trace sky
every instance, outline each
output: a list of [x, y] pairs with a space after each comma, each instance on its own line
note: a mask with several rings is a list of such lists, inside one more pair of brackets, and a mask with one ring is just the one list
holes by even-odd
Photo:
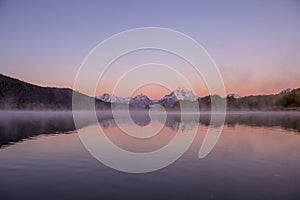
[[[104, 40], [117, 33], [130, 29], [142, 27], [161, 27], [177, 30], [191, 37], [204, 47], [216, 64], [222, 75], [227, 93], [236, 93], [242, 96], [253, 94], [265, 94], [276, 93], [283, 89], [300, 87], [300, 1], [292, 0], [214, 1], [154, 1], [132, 1], [128, 0], [122, 1], [91, 0], [87, 1], [55, 0], [44, 1], [0, 0], [0, 63], [1, 73], [43, 86], [64, 87], [72, 88], [74, 83], [77, 71], [85, 58], [94, 47]], [[172, 56], [157, 52], [143, 51], [132, 55], [119, 61], [99, 84], [96, 96], [106, 92], [111, 93], [114, 83], [122, 71], [129, 71], [134, 63], [144, 63], [154, 61], [159, 61], [169, 63], [185, 70], [188, 66]], [[142, 92], [153, 98], [159, 98], [167, 92], [165, 88], [158, 86], [145, 86], [134, 93]], [[197, 95], [201, 96], [206, 95], [207, 91], [205, 85], [199, 84], [196, 91]], [[186, 78], [192, 77], [193, 73], [187, 69]], [[177, 87], [182, 87], [179, 82]]]

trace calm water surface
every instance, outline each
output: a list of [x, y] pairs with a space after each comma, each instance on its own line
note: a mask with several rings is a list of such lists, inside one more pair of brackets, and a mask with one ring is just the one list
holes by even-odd
[[[197, 128], [197, 136], [190, 148], [174, 163], [158, 171], [144, 174], [132, 174], [120, 172], [103, 165], [92, 157], [81, 143], [70, 112], [15, 112], [1, 111], [0, 119], [0, 199], [7, 199], [252, 199], [300, 199], [300, 113], [290, 112], [286, 113], [282, 112], [257, 113], [253, 112], [237, 113], [228, 114], [222, 134], [216, 145], [210, 154], [203, 159], [198, 159], [198, 153], [209, 125], [209, 115], [204, 115], [197, 121], [193, 120], [182, 122], [177, 114], [168, 116], [164, 127], [158, 134], [148, 140], [133, 138], [123, 133], [118, 127], [110, 114], [99, 114], [97, 125], [91, 120], [84, 120], [81, 129], [94, 127], [100, 125], [113, 143], [126, 150], [138, 152], [146, 152], [161, 148], [165, 145], [177, 134], [184, 136], [190, 130]], [[151, 119], [146, 113], [133, 117], [134, 125], [125, 119], [121, 122], [126, 126], [140, 126], [146, 131], [152, 125], [162, 123], [158, 120]]]

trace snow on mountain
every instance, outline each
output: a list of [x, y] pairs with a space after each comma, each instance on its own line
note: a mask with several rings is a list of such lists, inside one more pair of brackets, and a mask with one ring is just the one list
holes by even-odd
[[131, 100], [131, 97], [118, 97], [114, 95], [112, 95], [110, 96], [109, 94], [105, 93], [101, 95], [102, 96], [96, 97], [96, 98], [105, 102], [115, 103], [124, 104], [129, 104]]
[[242, 97], [236, 94], [232, 93], [233, 94], [229, 94], [228, 93], [227, 98], [231, 98], [238, 99]]
[[96, 98], [105, 102], [110, 102], [110, 95], [107, 93], [102, 94], [101, 96], [97, 97]]
[[118, 97], [114, 95], [113, 94], [110, 98], [110, 102], [112, 103], [125, 104], [130, 104], [130, 102], [132, 98], [130, 97]]
[[169, 93], [171, 94], [166, 95], [161, 99], [153, 101], [154, 106], [155, 104], [159, 104], [165, 106], [173, 106], [177, 100], [175, 94], [174, 96], [174, 92]]
[[166, 106], [172, 106], [178, 101], [197, 101], [199, 97], [198, 97], [191, 92], [192, 91], [180, 90], [176, 90], [170, 93], [171, 94], [166, 95], [161, 99], [153, 101], [153, 104], [158, 104]]
[[147, 97], [146, 95], [140, 94], [130, 100], [130, 105], [138, 106], [140, 107], [144, 107], [148, 106], [152, 104], [152, 100]]
[[122, 98], [124, 97], [118, 97], [114, 95], [110, 95], [106, 93], [101, 95], [102, 96], [100, 96], [96, 98], [106, 102], [124, 104], [129, 104], [135, 106], [141, 107], [145, 107], [158, 104], [163, 105], [172, 106], [178, 101], [197, 101], [199, 97], [198, 97], [192, 93], [194, 92], [183, 90], [176, 90], [165, 96], [161, 99], [156, 100], [152, 100], [145, 95], [141, 94], [138, 95], [134, 97], [128, 97]]
[[286, 88], [288, 89], [285, 89], [278, 93], [281, 94], [286, 94], [292, 91], [292, 89], [290, 88]]
[[173, 92], [177, 100], [192, 101], [197, 101], [199, 97], [195, 96], [192, 91], [180, 90], [177, 90], [173, 91]]

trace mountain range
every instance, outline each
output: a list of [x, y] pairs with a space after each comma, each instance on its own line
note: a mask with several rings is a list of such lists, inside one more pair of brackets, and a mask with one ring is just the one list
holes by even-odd
[[[91, 97], [68, 88], [43, 87], [35, 85], [13, 78], [0, 74], [0, 109], [4, 110], [17, 109], [22, 109], [29, 110], [33, 109], [44, 110], [68, 110], [72, 109], [72, 94], [75, 94], [77, 98], [81, 99], [83, 101], [95, 101], [95, 108], [101, 110], [106, 109], [110, 109], [112, 104], [117, 105], [122, 105], [126, 104], [131, 107], [140, 108], [148, 108], [160, 105], [170, 109], [174, 109], [180, 107], [180, 102], [194, 102], [198, 101], [200, 110], [209, 110], [211, 106], [211, 101], [213, 98], [227, 100], [227, 108], [230, 110], [300, 110], [300, 88], [296, 89], [286, 89], [276, 94], [268, 95], [254, 95], [243, 97], [236, 94], [229, 94], [223, 98], [217, 95], [212, 95], [200, 98], [190, 91], [182, 90], [175, 90], [160, 99], [153, 100], [146, 96], [147, 95], [140, 94], [134, 97], [119, 97], [105, 93], [98, 97]], [[79, 109], [89, 109], [84, 106], [86, 105], [80, 105]]]
[[142, 107], [146, 107], [153, 106], [158, 104], [164, 106], [173, 107], [176, 102], [181, 101], [189, 101], [194, 102], [192, 101], [197, 101], [199, 98], [190, 91], [182, 90], [176, 90], [171, 92], [171, 93], [166, 95], [162, 98], [157, 100], [152, 100], [148, 97], [146, 95], [140, 94], [134, 97], [118, 97], [114, 95], [111, 95], [111, 96], [107, 93], [105, 93], [98, 97], [95, 97], [98, 99], [105, 102], [121, 104], [128, 104], [134, 106]]

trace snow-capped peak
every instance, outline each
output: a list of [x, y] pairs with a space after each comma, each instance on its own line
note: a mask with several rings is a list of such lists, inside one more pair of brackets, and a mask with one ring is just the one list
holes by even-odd
[[193, 92], [185, 90], [176, 90], [170, 93], [171, 94], [166, 95], [161, 99], [153, 101], [153, 104], [158, 104], [172, 106], [174, 105], [176, 101], [197, 101], [199, 97], [195, 96], [193, 93]]
[[290, 88], [286, 88], [288, 89], [285, 89], [278, 93], [281, 94], [286, 94], [292, 91], [292, 89]]
[[110, 95], [107, 93], [105, 93], [103, 94], [98, 97], [96, 97], [96, 98], [105, 102], [110, 102]]
[[105, 93], [103, 94], [98, 97], [96, 97], [96, 98], [105, 102], [116, 103], [125, 104], [129, 104], [132, 98], [130, 97], [118, 97], [114, 95], [112, 95], [110, 96], [109, 94]]
[[181, 89], [180, 90], [176, 90], [167, 95], [165, 95], [162, 99], [156, 100], [152, 100], [145, 95], [144, 94], [140, 94], [134, 97], [128, 97], [122, 98], [124, 97], [118, 97], [114, 95], [110, 95], [106, 93], [105, 93], [98, 97], [96, 98], [106, 102], [124, 104], [128, 104], [136, 106], [143, 107], [154, 105], [156, 104], [167, 105], [171, 106], [175, 104], [176, 101], [197, 101], [199, 97], [198, 97], [192, 93], [194, 92]]
[[182, 90], [177, 90], [173, 91], [173, 92], [177, 100], [193, 101], [197, 101], [199, 97], [198, 97], [195, 95], [194, 95], [192, 91]]
[[114, 95], [113, 94], [110, 98], [110, 102], [113, 103], [128, 104], [129, 104], [132, 98], [130, 97], [118, 97]]
[[140, 94], [136, 96], [132, 99], [141, 100], [150, 100], [147, 96], [143, 94]]
[[229, 94], [228, 93], [227, 98], [231, 98], [238, 99], [242, 97], [236, 94], [232, 93], [233, 94]]
[[133, 105], [137, 106], [144, 107], [148, 106], [152, 104], [152, 100], [147, 97], [146, 95], [140, 94], [136, 96], [130, 100], [130, 104]]

